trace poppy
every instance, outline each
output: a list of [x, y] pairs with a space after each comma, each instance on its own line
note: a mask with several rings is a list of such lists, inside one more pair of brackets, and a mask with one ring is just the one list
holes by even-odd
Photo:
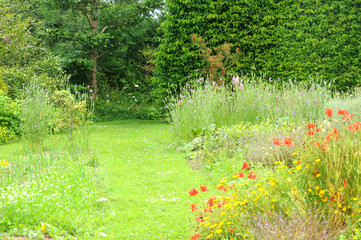
[[332, 117], [333, 113], [333, 110], [329, 108], [326, 108], [325, 111], [326, 111], [326, 115], [329, 115], [327, 116]]
[[200, 186], [200, 190], [203, 192], [209, 191], [209, 189], [205, 186]]
[[200, 234], [197, 233], [191, 237], [191, 240], [198, 240], [200, 238]]
[[319, 132], [320, 131], [320, 127], [318, 128], [316, 128], [316, 132]]
[[190, 190], [189, 193], [192, 197], [193, 196], [199, 193], [199, 191], [198, 191], [194, 188]]
[[198, 208], [196, 204], [192, 204], [191, 207], [191, 211], [195, 211], [199, 209]]
[[322, 145], [318, 142], [315, 142], [311, 145], [315, 145], [320, 146]]
[[244, 162], [243, 165], [242, 169], [245, 170], [250, 168], [250, 165], [248, 163]]
[[250, 172], [248, 176], [248, 178], [253, 180], [257, 177], [255, 173], [254, 172]]
[[361, 125], [360, 127], [360, 122], [357, 122], [353, 123], [350, 125], [346, 127], [351, 131], [358, 131], [356, 130], [360, 129]]
[[239, 173], [238, 174], [239, 178], [246, 176], [245, 175], [245, 173], [241, 172]]
[[210, 198], [207, 203], [207, 206], [212, 207], [215, 201], [216, 201], [216, 197], [210, 197]]
[[314, 132], [311, 130], [310, 129], [307, 133], [307, 135], [314, 135]]
[[341, 118], [347, 121], [352, 120], [354, 119], [352, 119], [353, 115], [354, 114], [348, 114], [343, 117]]
[[348, 111], [339, 109], [338, 111], [338, 115], [344, 115], [345, 116], [349, 114]]
[[292, 138], [287, 138], [289, 137], [285, 138], [285, 140], [283, 144], [286, 145], [290, 146], [291, 148], [293, 145]]
[[312, 123], [308, 123], [307, 126], [308, 129], [311, 129], [316, 127], [316, 125]]
[[281, 144], [280, 140], [276, 138], [273, 138], [273, 143], [278, 146], [282, 145]]

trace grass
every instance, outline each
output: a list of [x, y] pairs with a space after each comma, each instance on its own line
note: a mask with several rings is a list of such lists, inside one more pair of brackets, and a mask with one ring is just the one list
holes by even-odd
[[[181, 153], [177, 152], [172, 144], [171, 126], [167, 122], [132, 120], [96, 124], [91, 127], [90, 141], [91, 153], [74, 152], [64, 153], [67, 148], [65, 135], [56, 135], [53, 139], [49, 138], [45, 147], [47, 154], [28, 154], [26, 158], [21, 154], [23, 145], [21, 142], [0, 146], [0, 160], [8, 160], [11, 169], [3, 169], [1, 194], [3, 198], [1, 211], [3, 215], [0, 224], [2, 232], [15, 236], [32, 237], [37, 238], [47, 234], [60, 239], [70, 239], [76, 236], [80, 239], [102, 239], [106, 238], [123, 239], [188, 239], [192, 232], [189, 190], [207, 184], [207, 177], [193, 170]], [[13, 186], [11, 197], [4, 189]], [[41, 231], [42, 223], [46, 223], [46, 232]], [[14, 196], [16, 201], [9, 205]], [[11, 177], [8, 175], [11, 170]]]
[[171, 126], [165, 122], [153, 121], [138, 121], [132, 120], [99, 124], [93, 127], [91, 138], [91, 143], [99, 155], [100, 166], [99, 171], [102, 192], [100, 196], [110, 200], [104, 203], [104, 218], [108, 220], [101, 231], [117, 239], [188, 239], [191, 234], [190, 211], [190, 201], [189, 190], [206, 184], [207, 178], [199, 173], [194, 171], [181, 154], [172, 148], [172, 141]]

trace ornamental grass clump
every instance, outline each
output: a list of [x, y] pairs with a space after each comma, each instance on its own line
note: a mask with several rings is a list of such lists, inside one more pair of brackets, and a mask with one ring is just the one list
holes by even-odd
[[275, 81], [271, 80], [267, 81], [261, 77], [251, 76], [252, 77], [233, 78], [232, 84], [226, 85], [218, 85], [215, 83], [200, 79], [183, 87], [179, 95], [172, 98], [166, 107], [169, 111], [171, 120], [178, 140], [189, 140], [223, 126], [232, 126], [241, 122], [259, 123], [263, 121], [271, 120], [277, 122], [284, 120], [299, 122], [304, 119], [311, 120], [318, 118], [324, 107], [324, 103], [328, 100], [330, 95], [326, 89], [314, 84], [309, 87], [300, 85], [282, 86]]

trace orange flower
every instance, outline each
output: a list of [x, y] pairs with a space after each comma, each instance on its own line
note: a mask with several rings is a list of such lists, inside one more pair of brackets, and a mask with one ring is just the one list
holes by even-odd
[[314, 132], [311, 130], [310, 129], [307, 133], [307, 135], [314, 135]]
[[213, 196], [212, 198], [211, 196], [207, 203], [207, 206], [212, 207], [216, 199], [217, 198]]
[[348, 111], [339, 109], [338, 111], [338, 115], [341, 115], [339, 114], [344, 115], [345, 115], [345, 116], [349, 114]]
[[196, 204], [192, 204], [191, 207], [191, 211], [195, 211], [199, 209], [198, 208]]
[[360, 123], [361, 122], [357, 122], [353, 123], [350, 125], [346, 127], [351, 131], [356, 131], [361, 128]]
[[316, 129], [316, 132], [319, 132], [320, 131], [320, 127]]
[[340, 137], [338, 133], [336, 128], [334, 128], [334, 133], [333, 138], [339, 138]]
[[308, 123], [307, 126], [308, 129], [311, 129], [316, 127], [316, 125], [312, 123]]
[[198, 234], [193, 235], [191, 238], [191, 240], [198, 240], [200, 238], [200, 234], [196, 233]]
[[254, 172], [250, 172], [248, 176], [248, 178], [253, 180], [257, 177], [255, 173]]
[[273, 138], [273, 143], [278, 146], [282, 145], [281, 144], [280, 140], [276, 138]]
[[346, 188], [347, 184], [346, 185], [346, 180], [343, 180], [343, 187]]
[[245, 173], [241, 172], [239, 173], [238, 174], [239, 178], [246, 176], [245, 175]]
[[326, 115], [329, 115], [327, 116], [332, 117], [333, 113], [333, 110], [329, 108], [326, 108], [325, 111], [326, 111]]
[[212, 213], [212, 208], [210, 207], [206, 207], [205, 209], [204, 207], [204, 212], [207, 213], [208, 212]]
[[322, 145], [318, 142], [315, 142], [311, 145], [315, 145], [320, 146]]
[[207, 187], [205, 186], [200, 186], [200, 190], [203, 192], [209, 191]]
[[194, 188], [190, 190], [189, 193], [192, 197], [193, 196], [199, 193], [199, 191], [198, 191]]
[[347, 121], [352, 120], [354, 119], [352, 119], [353, 115], [354, 114], [348, 114], [343, 117], [341, 118]]
[[243, 165], [242, 169], [245, 170], [250, 168], [250, 165], [248, 163], [244, 162]]
[[293, 145], [292, 138], [290, 138], [286, 137], [284, 143], [282, 144], [290, 146], [291, 148]]

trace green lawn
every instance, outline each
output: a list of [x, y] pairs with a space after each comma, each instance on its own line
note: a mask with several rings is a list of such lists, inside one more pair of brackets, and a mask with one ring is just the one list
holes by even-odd
[[188, 192], [193, 187], [198, 188], [202, 185], [206, 185], [206, 177], [193, 170], [183, 156], [170, 146], [172, 142], [170, 125], [164, 122], [133, 120], [98, 124], [93, 126], [91, 134], [91, 144], [99, 155], [100, 196], [110, 200], [104, 204], [104, 219], [110, 219], [105, 224], [103, 232], [117, 239], [188, 239], [193, 234], [190, 228], [190, 218], [194, 218], [190, 210], [191, 198]]

